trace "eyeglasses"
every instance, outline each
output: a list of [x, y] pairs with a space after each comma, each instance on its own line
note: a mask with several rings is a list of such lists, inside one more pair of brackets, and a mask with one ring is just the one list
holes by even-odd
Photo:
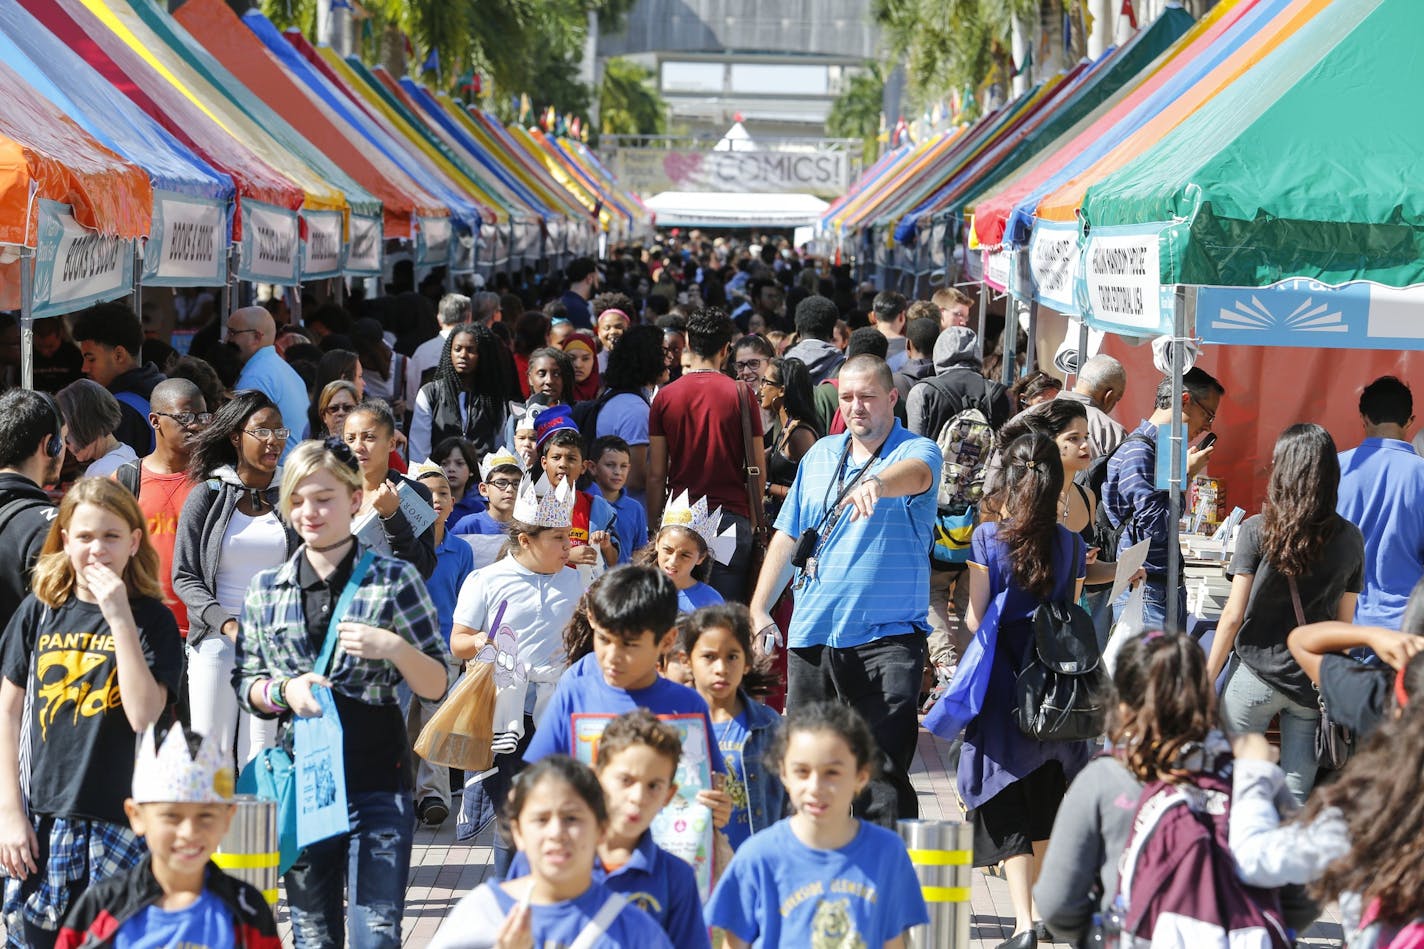
[[510, 490], [517, 487], [520, 483], [518, 480], [498, 479], [497, 480], [487, 481], [486, 484], [493, 488], [500, 490]]
[[171, 419], [182, 427], [188, 427], [193, 425], [206, 426], [212, 422], [213, 414], [208, 412], [196, 413], [189, 412], [171, 413], [155, 411], [153, 414]]
[[259, 329], [234, 329], [229, 326], [227, 333], [228, 339], [230, 340], [237, 336], [249, 333], [256, 334], [260, 334]]
[[291, 433], [289, 429], [285, 428], [272, 429], [266, 428], [260, 428], [251, 430], [243, 430], [248, 434], [259, 440], [264, 441], [276, 440], [279, 441], [286, 441], [289, 437]]
[[1208, 429], [1212, 427], [1217, 413], [1208, 409], [1203, 403], [1190, 393], [1188, 393], [1189, 399], [1205, 414], [1205, 425]]
[[354, 409], [355, 405], [337, 404], [331, 404], [324, 411], [324, 415], [350, 414]]
[[759, 372], [765, 363], [765, 359], [760, 357], [732, 363], [734, 370], [738, 372], [750, 372], [755, 371]]
[[776, 380], [768, 378], [760, 380], [761, 385], [777, 388], [782, 388], [782, 383]]

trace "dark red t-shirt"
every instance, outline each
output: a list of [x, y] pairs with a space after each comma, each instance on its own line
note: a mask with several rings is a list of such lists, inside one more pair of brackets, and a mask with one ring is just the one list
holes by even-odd
[[[737, 382], [719, 372], [691, 372], [659, 390], [652, 404], [649, 416], [649, 435], [666, 437], [668, 455], [668, 501], [686, 489], [692, 501], [705, 496], [711, 511], [720, 506], [726, 511], [750, 518], [745, 478], [745, 451]], [[752, 439], [763, 438], [761, 414], [754, 407], [751, 413]]]

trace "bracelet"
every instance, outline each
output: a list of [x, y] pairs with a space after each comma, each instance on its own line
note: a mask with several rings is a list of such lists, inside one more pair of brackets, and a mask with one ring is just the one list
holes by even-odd
[[285, 696], [285, 688], [290, 681], [289, 677], [280, 679], [268, 679], [265, 696], [269, 705], [280, 711], [290, 710], [290, 705]]
[[883, 493], [884, 488], [884, 484], [880, 476], [876, 473], [873, 473], [868, 476], [867, 481], [874, 481]]

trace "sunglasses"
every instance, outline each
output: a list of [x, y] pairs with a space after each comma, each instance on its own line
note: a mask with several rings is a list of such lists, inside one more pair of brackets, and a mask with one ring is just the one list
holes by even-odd
[[202, 426], [208, 426], [213, 421], [213, 414], [207, 412], [197, 413], [187, 412], [171, 413], [155, 411], [153, 414], [171, 419], [183, 427], [188, 427], [195, 424]]

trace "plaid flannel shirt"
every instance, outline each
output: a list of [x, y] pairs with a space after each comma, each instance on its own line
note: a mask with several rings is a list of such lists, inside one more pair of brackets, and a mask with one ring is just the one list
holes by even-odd
[[[241, 707], [269, 720], [272, 716], [253, 707], [249, 700], [250, 687], [260, 679], [297, 676], [312, 671], [321, 648], [308, 640], [297, 564], [305, 549], [300, 548], [278, 568], [258, 572], [249, 586], [236, 645], [235, 685]], [[447, 650], [440, 633], [436, 611], [418, 570], [404, 561], [377, 554], [341, 621], [357, 622], [392, 631], [441, 663], [448, 663]], [[328, 676], [336, 693], [372, 705], [398, 705], [397, 688], [403, 676], [390, 661], [355, 658], [337, 647]]]

